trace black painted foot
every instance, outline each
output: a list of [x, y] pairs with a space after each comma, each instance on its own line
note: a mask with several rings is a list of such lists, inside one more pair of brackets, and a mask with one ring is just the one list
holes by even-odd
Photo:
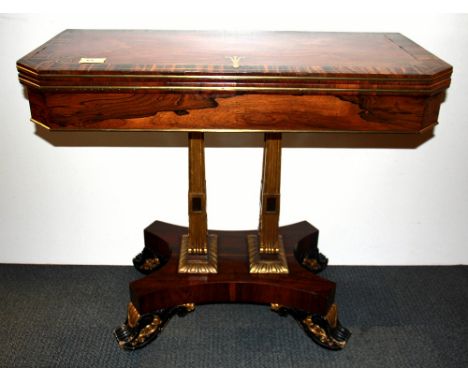
[[181, 305], [171, 308], [163, 309], [144, 315], [140, 315], [132, 303], [129, 303], [128, 310], [128, 317], [125, 323], [121, 325], [114, 330], [114, 335], [120, 348], [126, 350], [135, 350], [145, 346], [157, 338], [160, 333], [169, 320], [176, 314], [180, 316], [184, 316], [188, 313], [193, 311], [195, 307], [192, 303]]
[[337, 317], [336, 305], [332, 304], [328, 313], [324, 316], [316, 314], [312, 314], [299, 310], [284, 307], [277, 304], [271, 304], [272, 310], [283, 316], [290, 314], [301, 326], [309, 337], [317, 344], [320, 346], [330, 350], [340, 350], [345, 347], [351, 335], [350, 331], [342, 326]]
[[306, 251], [301, 251], [297, 249], [294, 252], [296, 258], [299, 263], [304, 267], [310, 271], [314, 273], [319, 273], [327, 267], [328, 263], [328, 258], [321, 253], [317, 247], [308, 248]]
[[140, 272], [144, 274], [149, 274], [159, 268], [164, 264], [163, 259], [147, 247], [145, 247], [140, 254], [137, 255], [133, 260], [134, 267]]

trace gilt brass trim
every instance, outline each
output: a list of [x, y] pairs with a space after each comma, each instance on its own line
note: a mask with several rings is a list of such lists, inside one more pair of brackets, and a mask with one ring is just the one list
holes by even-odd
[[338, 340], [328, 335], [324, 328], [323, 328], [317, 324], [315, 324], [313, 320], [311, 315], [308, 315], [302, 322], [305, 328], [314, 336], [325, 346], [329, 348], [337, 347], [341, 349], [345, 347], [347, 342]]
[[247, 235], [248, 246], [249, 260], [249, 272], [255, 274], [287, 274], [289, 273], [283, 242], [282, 235], [279, 235], [279, 250], [277, 254], [277, 259], [273, 260], [268, 260], [262, 259], [262, 255], [259, 249], [258, 236], [257, 234]]
[[18, 65], [16, 65], [17, 69], [19, 72], [24, 71], [25, 71], [34, 75], [38, 76], [39, 74], [37, 72], [22, 66]]
[[131, 301], [128, 305], [128, 312], [126, 322], [115, 329], [114, 334], [120, 348], [126, 350], [135, 350], [144, 347], [158, 336], [168, 321], [176, 314], [180, 316], [193, 311], [195, 308], [195, 303], [186, 303], [172, 307], [159, 309], [150, 313], [140, 314]]
[[20, 75], [19, 79], [20, 83], [32, 86], [38, 88], [38, 89], [43, 88], [40, 85], [32, 81], [26, 79]]
[[[257, 129], [198, 129], [196, 130], [180, 128], [173, 128], [169, 129], [165, 128], [129, 129], [103, 128], [88, 128], [84, 129], [76, 128], [66, 128], [62, 129], [58, 128], [53, 128], [30, 117], [30, 121], [52, 132], [120, 132], [124, 133], [129, 132], [191, 132], [214, 133], [265, 133], [265, 130]], [[355, 130], [351, 131], [341, 130], [316, 130], [312, 129], [308, 130], [297, 130], [293, 131], [289, 130], [268, 130], [268, 132], [277, 133], [297, 133], [320, 134], [375, 134], [418, 135], [434, 127], [439, 123], [434, 123], [425, 127], [421, 130], [417, 131], [361, 131]]]
[[48, 130], [49, 131], [53, 130], [52, 129], [52, 128], [48, 126], [43, 123], [38, 121], [33, 118], [30, 118], [30, 121]]
[[179, 259], [178, 273], [199, 274], [217, 274], [217, 235], [213, 234], [208, 234], [208, 251], [207, 255], [191, 254], [188, 251], [188, 234], [182, 235]]
[[236, 80], [313, 80], [336, 81], [353, 81], [376, 82], [409, 82], [432, 83], [437, 81], [439, 77], [448, 76], [446, 79], [450, 79], [450, 73], [437, 76], [433, 78], [390, 78], [368, 77], [350, 77], [342, 76], [338, 77], [330, 76], [319, 76], [315, 75], [307, 76], [263, 75], [237, 74], [233, 75], [227, 74], [214, 74], [210, 75], [204, 74], [77, 74], [46, 73], [42, 74], [19, 65], [16, 65], [19, 72], [23, 71], [28, 72], [36, 76], [44, 77], [63, 78], [73, 77], [80, 78], [141, 78], [168, 79], [172, 78], [177, 79], [197, 79]]
[[[328, 348], [335, 348], [342, 349], [346, 346], [347, 342], [347, 338], [349, 338], [349, 334], [343, 338], [337, 337], [331, 334], [323, 327], [314, 321], [313, 315], [307, 315], [302, 321], [303, 326], [323, 345]], [[338, 329], [344, 331], [338, 321], [337, 310], [337, 305], [333, 303], [326, 314], [323, 318], [328, 324], [331, 329]]]
[[173, 91], [208, 91], [231, 92], [262, 92], [281, 93], [285, 92], [306, 93], [314, 92], [331, 93], [401, 93], [424, 94], [434, 94], [447, 88], [447, 86], [433, 89], [379, 89], [357, 88], [331, 88], [309, 87], [264, 87], [242, 86], [151, 86], [109, 86], [105, 85], [101, 86], [63, 85], [40, 85], [21, 76], [19, 79], [21, 83], [32, 86], [39, 89], [68, 90], [150, 90]]

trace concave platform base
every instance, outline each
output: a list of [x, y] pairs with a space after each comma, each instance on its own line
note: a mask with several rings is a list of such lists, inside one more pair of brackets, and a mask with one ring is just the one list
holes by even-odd
[[[182, 235], [187, 234], [187, 228], [156, 221], [144, 230], [145, 248], [143, 252], [150, 263], [155, 264], [154, 271], [145, 277], [130, 283], [130, 301], [126, 323], [117, 328], [114, 332], [121, 348], [130, 350], [142, 347], [157, 337], [166, 321], [175, 314], [182, 314], [192, 310], [198, 304], [235, 302], [244, 303], [269, 304], [275, 312], [282, 314], [290, 314], [299, 322], [310, 337], [320, 345], [333, 350], [343, 349], [350, 335], [349, 331], [342, 327], [337, 319], [336, 307], [334, 303], [335, 283], [317, 276], [310, 271], [310, 263], [320, 263], [323, 269], [327, 262], [317, 249], [318, 230], [307, 222], [280, 227], [279, 232], [283, 239], [284, 249], [289, 270], [289, 274], [249, 274], [249, 261], [247, 235], [255, 235], [258, 231], [220, 231], [210, 230], [208, 234], [215, 234], [218, 238], [218, 247], [217, 274], [190, 274], [178, 273], [179, 254]], [[140, 255], [139, 263], [146, 261]], [[148, 267], [142, 267], [148, 274]]]

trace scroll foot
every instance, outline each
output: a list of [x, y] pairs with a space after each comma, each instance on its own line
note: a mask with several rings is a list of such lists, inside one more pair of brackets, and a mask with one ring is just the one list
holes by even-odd
[[174, 315], [184, 316], [195, 309], [195, 305], [191, 303], [181, 305], [171, 308], [158, 310], [141, 316], [133, 304], [129, 302], [128, 309], [128, 316], [126, 322], [115, 329], [114, 334], [120, 348], [126, 350], [135, 350], [143, 347], [155, 340], [166, 324]]
[[299, 263], [304, 267], [310, 271], [317, 274], [323, 271], [327, 267], [328, 263], [328, 258], [321, 253], [318, 248], [314, 247], [304, 252], [300, 252], [297, 250], [295, 250], [295, 256]]
[[149, 274], [162, 266], [163, 264], [162, 258], [161, 258], [155, 253], [147, 247], [145, 247], [140, 254], [137, 255], [133, 260], [133, 264], [136, 269], [140, 272], [144, 274]]
[[342, 326], [337, 317], [337, 309], [336, 304], [332, 304], [325, 317], [318, 314], [312, 314], [299, 310], [287, 308], [278, 304], [272, 303], [271, 308], [272, 310], [283, 316], [290, 314], [302, 327], [308, 336], [318, 345], [330, 350], [340, 350], [345, 347], [351, 335], [350, 331]]

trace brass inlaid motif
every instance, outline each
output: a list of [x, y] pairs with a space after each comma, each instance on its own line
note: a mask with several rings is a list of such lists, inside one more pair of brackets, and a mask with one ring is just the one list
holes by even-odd
[[233, 56], [229, 56], [225, 58], [227, 58], [231, 60], [232, 66], [234, 69], [238, 69], [240, 66], [240, 60], [245, 57]]

